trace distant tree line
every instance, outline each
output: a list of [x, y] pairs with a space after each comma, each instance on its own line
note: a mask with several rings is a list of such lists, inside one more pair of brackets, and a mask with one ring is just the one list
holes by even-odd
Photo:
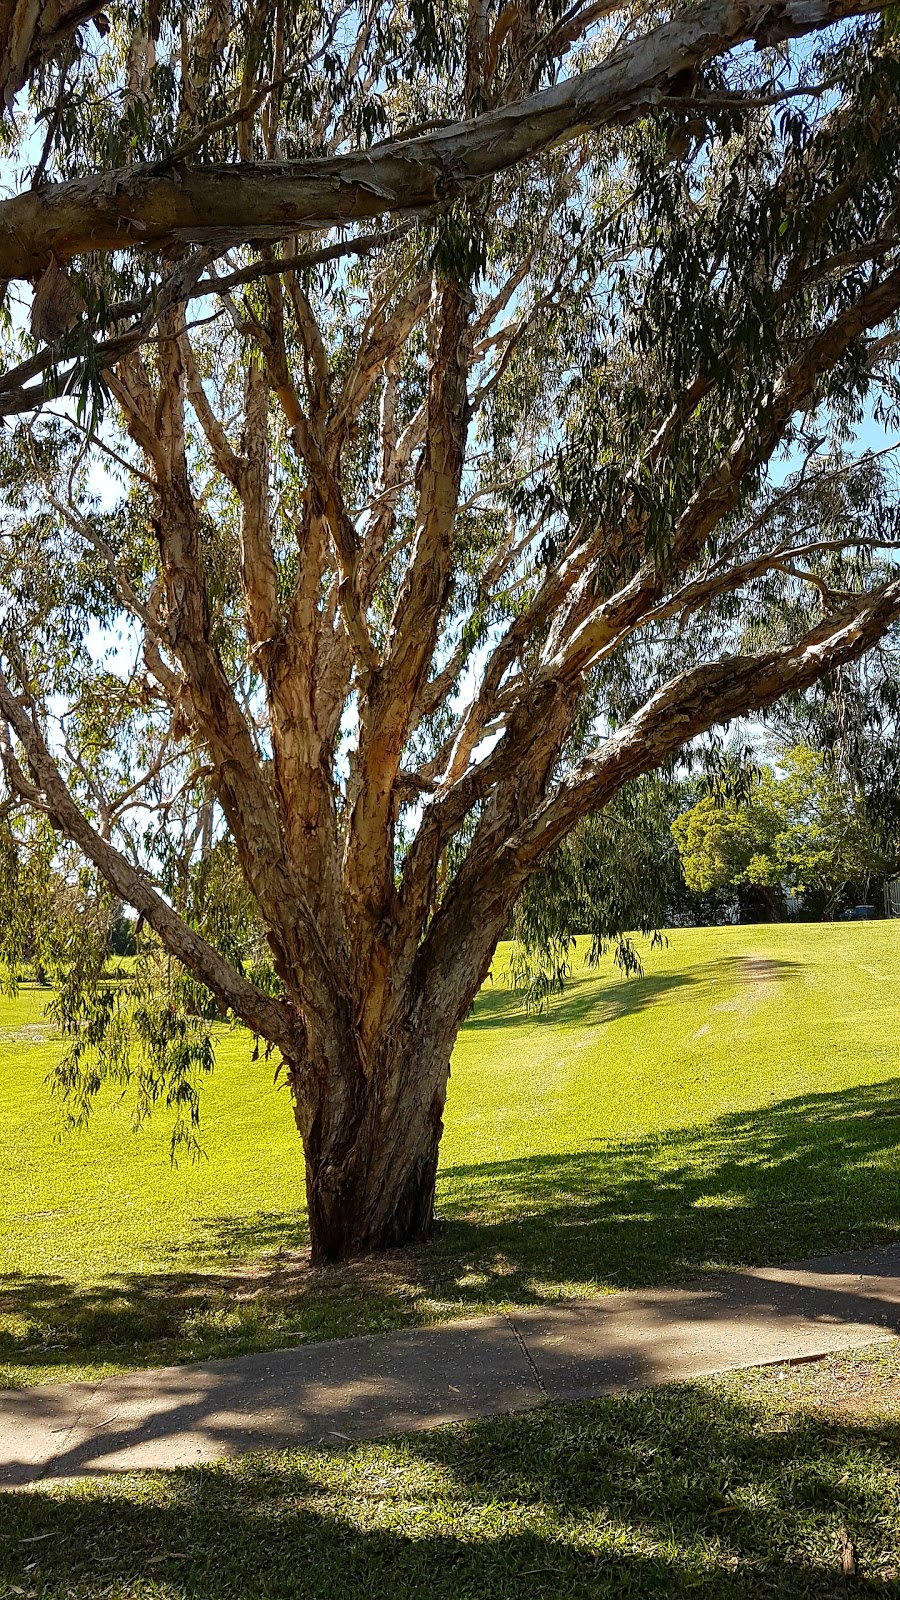
[[783, 753], [776, 767], [762, 767], [749, 795], [738, 800], [707, 793], [671, 823], [685, 887], [692, 895], [731, 891], [741, 920], [780, 920], [790, 911], [810, 919], [830, 919], [850, 905], [878, 900], [883, 882], [897, 870], [897, 844], [867, 809], [865, 797], [833, 758], [801, 744]]
[[527, 886], [511, 921], [514, 975], [527, 1005], [539, 1007], [565, 984], [576, 936], [588, 936], [590, 960], [610, 949], [624, 972], [641, 970], [635, 935], [661, 939], [665, 928], [784, 920], [830, 920], [865, 902], [881, 913], [885, 882], [900, 872], [900, 650], [893, 634], [863, 662], [831, 675], [809, 691], [783, 700], [758, 728], [772, 752], [767, 762], [735, 736], [693, 747], [664, 769], [631, 783], [602, 813], [586, 818], [551, 856], [544, 871]]

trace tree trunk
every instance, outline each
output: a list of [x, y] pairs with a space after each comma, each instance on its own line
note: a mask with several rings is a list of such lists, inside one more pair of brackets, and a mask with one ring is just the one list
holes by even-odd
[[375, 1053], [379, 1064], [373, 1073], [360, 1069], [352, 1041], [344, 1040], [342, 1069], [315, 1073], [318, 1098], [314, 1105], [296, 1106], [297, 1119], [304, 1141], [307, 1201], [313, 1264], [323, 1264], [386, 1249], [398, 1248], [428, 1237], [433, 1227], [436, 1176], [452, 1041], [441, 1040], [440, 1046], [422, 1036], [417, 1040], [403, 1029], [406, 1039], [399, 1049], [387, 1039]]
[[739, 891], [740, 923], [745, 924], [772, 923], [784, 920], [784, 898], [781, 889], [766, 885], [749, 884], [740, 886]]

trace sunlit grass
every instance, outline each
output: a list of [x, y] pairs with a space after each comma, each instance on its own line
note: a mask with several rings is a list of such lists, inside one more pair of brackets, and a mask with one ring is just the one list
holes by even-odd
[[896, 1024], [900, 985], [900, 924], [677, 930], [664, 949], [644, 951], [645, 977], [624, 981], [608, 959], [598, 972], [579, 968], [566, 994], [542, 1017], [526, 1018], [504, 980], [502, 950], [454, 1054], [439, 1190], [441, 1226], [432, 1246], [380, 1264], [318, 1274], [306, 1269], [301, 1150], [286, 1093], [272, 1085], [273, 1065], [253, 1060], [246, 1035], [226, 1032], [203, 1102], [204, 1160], [171, 1168], [164, 1120], [132, 1133], [130, 1106], [110, 1094], [100, 1101], [90, 1130], [58, 1137], [57, 1115], [42, 1083], [58, 1047], [41, 1016], [47, 993], [28, 988], [0, 1007], [0, 1364], [0, 1384], [338, 1335], [631, 1285], [676, 1280], [708, 1269], [803, 1256], [900, 1235], [900, 1054]]

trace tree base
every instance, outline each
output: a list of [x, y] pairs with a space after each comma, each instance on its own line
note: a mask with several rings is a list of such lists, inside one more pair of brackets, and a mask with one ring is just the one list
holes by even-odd
[[[333, 1172], [317, 1171], [307, 1152], [307, 1194], [312, 1264], [327, 1265], [422, 1243], [432, 1236], [435, 1222], [434, 1209], [440, 1123], [436, 1131], [431, 1124], [423, 1134], [423, 1145], [415, 1159], [404, 1164], [386, 1157], [362, 1163], [358, 1149], [344, 1183], [335, 1183]], [[364, 1182], [359, 1182], [359, 1167], [364, 1166]]]

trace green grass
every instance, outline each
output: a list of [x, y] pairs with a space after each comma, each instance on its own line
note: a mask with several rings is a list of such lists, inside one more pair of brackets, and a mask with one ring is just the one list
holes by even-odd
[[[327, 1452], [291, 1451], [193, 1469], [49, 1487], [0, 1496], [0, 1595], [42, 1600], [394, 1600], [666, 1600], [687, 1595], [705, 1600], [832, 1600], [832, 1596], [900, 1596], [900, 1345], [891, 1343], [819, 1363], [658, 1389]], [[842, 1533], [853, 1544], [858, 1573], [842, 1577]]]
[[896, 1010], [900, 992], [900, 925], [882, 923], [676, 931], [663, 951], [645, 951], [645, 977], [624, 982], [609, 961], [597, 973], [581, 969], [547, 1016], [527, 1019], [502, 979], [502, 953], [454, 1052], [439, 1188], [441, 1227], [428, 1248], [341, 1270], [311, 1272], [305, 1263], [301, 1152], [286, 1093], [272, 1087], [270, 1064], [252, 1063], [245, 1035], [226, 1034], [204, 1100], [205, 1160], [171, 1169], [165, 1123], [131, 1133], [129, 1107], [106, 1095], [88, 1132], [57, 1138], [55, 1113], [41, 1084], [58, 1046], [41, 1024], [45, 993], [28, 989], [0, 1010], [0, 1384], [9, 1386], [385, 1328], [689, 1277], [698, 1273], [864, 1245], [900, 1236], [900, 1061]]

